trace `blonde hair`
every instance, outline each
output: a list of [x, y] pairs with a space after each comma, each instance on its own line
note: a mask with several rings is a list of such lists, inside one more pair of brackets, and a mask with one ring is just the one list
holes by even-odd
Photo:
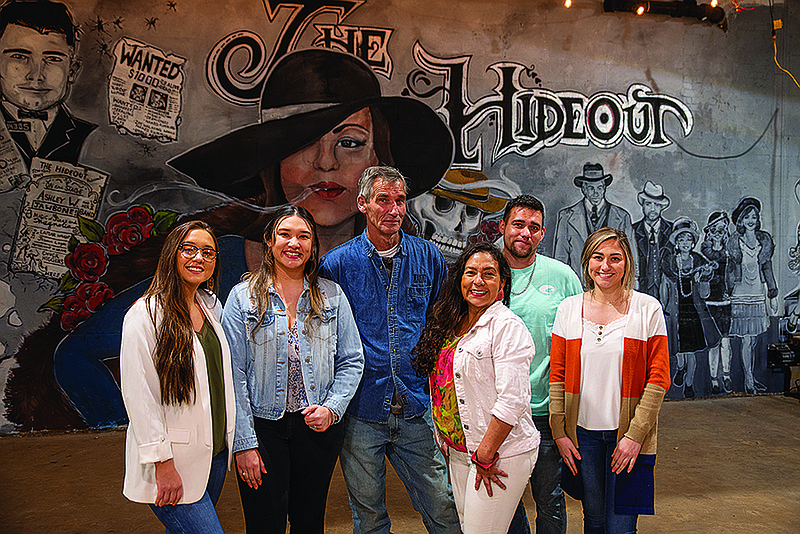
[[589, 260], [602, 243], [609, 240], [615, 240], [620, 246], [623, 251], [625, 259], [625, 270], [621, 284], [624, 290], [629, 291], [633, 288], [635, 273], [635, 265], [631, 247], [627, 235], [621, 230], [609, 227], [604, 227], [597, 230], [588, 236], [585, 242], [581, 257], [581, 272], [585, 287], [588, 291], [594, 289], [594, 281], [591, 277], [588, 270]]

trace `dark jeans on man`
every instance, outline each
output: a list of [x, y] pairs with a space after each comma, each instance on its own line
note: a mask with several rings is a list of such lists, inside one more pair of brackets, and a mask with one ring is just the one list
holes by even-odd
[[324, 532], [324, 520], [327, 496], [331, 478], [342, 444], [344, 433], [343, 425], [335, 424], [322, 433], [313, 431], [305, 424], [303, 415], [299, 412], [286, 414], [277, 421], [254, 418], [255, 429], [259, 444], [258, 449], [267, 471], [266, 475], [262, 475], [262, 484], [257, 490], [253, 490], [237, 476], [247, 532], [283, 533], [286, 529], [287, 514], [292, 533], [320, 534]]
[[[536, 534], [566, 534], [566, 506], [564, 494], [560, 484], [560, 480], [562, 461], [559, 451], [553, 439], [548, 416], [533, 416], [533, 421], [541, 436], [541, 442], [539, 448], [539, 455], [530, 479], [531, 489], [537, 512], [535, 527]], [[508, 531], [509, 534], [531, 534], [530, 527], [523, 503], [521, 500]]]

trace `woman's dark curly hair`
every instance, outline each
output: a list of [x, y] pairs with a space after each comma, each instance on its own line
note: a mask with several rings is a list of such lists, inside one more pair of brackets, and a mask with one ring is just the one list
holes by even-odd
[[467, 261], [474, 255], [480, 253], [489, 253], [497, 263], [500, 277], [500, 290], [504, 292], [502, 302], [508, 306], [510, 294], [511, 271], [507, 261], [500, 250], [489, 242], [474, 243], [463, 251], [454, 264], [450, 266], [448, 278], [441, 290], [439, 297], [427, 318], [424, 331], [412, 354], [416, 355], [412, 361], [413, 368], [420, 377], [425, 377], [433, 371], [444, 342], [455, 337], [457, 332], [468, 312], [468, 305], [461, 292], [461, 282]]

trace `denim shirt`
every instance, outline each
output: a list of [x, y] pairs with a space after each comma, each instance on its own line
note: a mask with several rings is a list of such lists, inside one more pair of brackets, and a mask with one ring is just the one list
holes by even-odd
[[[288, 381], [288, 319], [283, 301], [271, 285], [269, 289], [270, 305], [259, 328], [252, 333], [258, 321], [258, 314], [246, 281], [236, 285], [228, 296], [223, 314], [222, 324], [230, 346], [233, 365], [233, 378], [236, 401], [236, 424], [233, 452], [255, 448], [258, 444], [252, 417], [274, 420], [280, 419], [285, 413]], [[309, 404], [328, 407], [339, 422], [360, 381], [364, 364], [362, 345], [349, 304], [339, 285], [319, 277], [318, 282], [323, 295], [322, 321], [313, 320], [313, 335], [309, 338], [307, 320], [310, 309], [310, 294], [307, 280], [298, 302], [296, 322], [298, 326], [302, 376]]]
[[446, 276], [446, 266], [443, 256], [432, 243], [400, 232], [398, 253], [393, 257], [391, 279], [374, 246], [367, 237], [365, 232], [328, 252], [321, 260], [320, 274], [340, 284], [352, 307], [364, 349], [365, 365], [363, 379], [346, 413], [364, 421], [378, 423], [387, 423], [395, 388], [403, 405], [405, 419], [421, 416], [430, 407], [426, 380], [418, 376], [411, 366], [411, 353], [423, 330], [428, 309], [433, 305]]

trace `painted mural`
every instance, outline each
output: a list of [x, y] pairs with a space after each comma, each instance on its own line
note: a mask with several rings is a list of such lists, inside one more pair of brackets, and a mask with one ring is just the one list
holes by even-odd
[[[118, 384], [118, 354], [123, 314], [148, 286], [163, 239], [172, 227], [188, 219], [204, 219], [218, 231], [222, 272], [220, 299], [258, 261], [264, 224], [276, 207], [289, 203], [306, 207], [317, 220], [323, 252], [359, 234], [365, 225], [356, 208], [356, 178], [371, 164], [393, 164], [410, 180], [409, 205], [404, 230], [434, 242], [450, 261], [472, 241], [496, 241], [505, 201], [522, 193], [537, 195], [546, 204], [544, 252], [578, 269], [582, 241], [596, 228], [610, 225], [625, 230], [635, 251], [638, 289], [661, 300], [667, 318], [673, 377], [668, 399], [780, 391], [784, 373], [766, 366], [766, 347], [797, 332], [800, 261], [800, 141], [791, 125], [800, 122], [800, 88], [774, 67], [770, 15], [764, 3], [726, 5], [728, 31], [703, 23], [602, 12], [602, 2], [578, 2], [569, 10], [559, 2], [460, 2], [404, 0], [236, 0], [229, 2], [67, 0], [59, 2], [9, 2], [0, 9], [0, 250], [0, 369], [4, 382], [2, 431], [118, 426], [127, 422]], [[794, 34], [778, 33], [775, 59], [800, 71], [800, 44]], [[796, 26], [800, 17], [777, 3], [778, 13]]]

